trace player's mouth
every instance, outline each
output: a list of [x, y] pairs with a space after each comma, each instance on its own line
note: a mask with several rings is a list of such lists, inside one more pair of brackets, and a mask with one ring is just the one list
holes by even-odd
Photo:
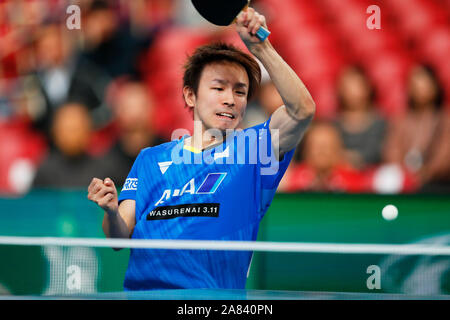
[[226, 120], [231, 121], [235, 119], [235, 116], [233, 114], [226, 112], [218, 112], [220, 113], [216, 113], [216, 116], [221, 119], [224, 120]]

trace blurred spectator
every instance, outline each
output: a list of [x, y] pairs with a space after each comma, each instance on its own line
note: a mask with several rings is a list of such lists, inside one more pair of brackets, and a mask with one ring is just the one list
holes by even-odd
[[121, 21], [113, 2], [104, 0], [94, 0], [86, 10], [82, 28], [84, 49], [82, 53], [83, 58], [105, 71], [110, 77], [114, 78], [124, 75], [128, 75], [139, 76], [139, 62], [140, 54], [149, 47], [152, 41], [152, 36], [155, 30], [151, 28], [150, 23], [144, 24], [145, 12], [139, 11], [145, 9], [145, 5], [140, 1], [133, 1], [133, 4], [128, 4], [130, 16], [128, 21]]
[[114, 181], [117, 186], [121, 186], [124, 182], [137, 156], [142, 149], [160, 144], [166, 142], [153, 131], [152, 120], [154, 117], [154, 109], [152, 97], [145, 86], [139, 82], [128, 81], [122, 84], [118, 84], [112, 105], [115, 125], [117, 130], [117, 140], [110, 150], [101, 160], [108, 169], [108, 176]]
[[338, 130], [331, 123], [323, 122], [315, 122], [305, 136], [302, 150], [303, 156], [303, 162], [292, 167], [288, 172], [286, 178], [281, 187], [281, 191], [291, 192], [300, 191], [352, 192], [363, 192], [367, 190], [366, 182], [363, 175], [354, 169], [346, 162], [342, 139]]
[[178, 10], [177, 7], [178, 2], [187, 2], [184, 0], [140, 0], [128, 1], [124, 0], [120, 3], [128, 12], [129, 18], [133, 31], [141, 30], [137, 32], [141, 33], [142, 29], [153, 30], [163, 28], [174, 24], [178, 19], [176, 16]]
[[57, 108], [68, 101], [80, 103], [88, 107], [96, 115], [94, 119], [96, 123], [105, 121], [107, 109], [103, 105], [103, 97], [106, 86], [110, 80], [108, 76], [93, 64], [81, 59], [77, 60], [74, 54], [73, 39], [64, 26], [58, 23], [49, 23], [40, 27], [36, 33], [35, 49], [36, 71], [27, 82], [27, 90], [32, 98], [28, 108], [30, 117], [37, 128], [50, 136], [49, 128], [52, 117]]
[[345, 150], [344, 155], [347, 161], [355, 168], [362, 169], [368, 166], [377, 164], [381, 162], [382, 146], [385, 138], [386, 124], [378, 113], [374, 104], [374, 90], [369, 81], [362, 68], [356, 66], [352, 66], [344, 70], [340, 77], [338, 84], [338, 95], [339, 107], [336, 125], [342, 137]]
[[408, 86], [408, 97], [409, 107], [407, 113], [392, 122], [389, 131], [389, 136], [385, 150], [385, 161], [391, 163], [396, 163], [405, 167], [410, 171], [417, 174], [421, 184], [436, 191], [442, 188], [450, 189], [450, 115], [448, 111], [443, 108], [444, 92], [440, 86], [433, 70], [427, 66], [417, 66], [411, 71]]
[[54, 146], [50, 151], [47, 157], [38, 169], [34, 182], [33, 187], [69, 188], [85, 188], [93, 177], [99, 177], [104, 178], [104, 164], [98, 159], [90, 157], [86, 152], [89, 141], [91, 137], [92, 123], [88, 110], [85, 106], [74, 103], [69, 103], [60, 107], [55, 113], [53, 118], [51, 130]]

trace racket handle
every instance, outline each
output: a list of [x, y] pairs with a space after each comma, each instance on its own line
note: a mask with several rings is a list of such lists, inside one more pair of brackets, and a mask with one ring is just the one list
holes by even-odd
[[272, 33], [263, 27], [260, 27], [256, 34], [256, 35], [261, 42], [265, 41], [267, 38], [267, 37]]

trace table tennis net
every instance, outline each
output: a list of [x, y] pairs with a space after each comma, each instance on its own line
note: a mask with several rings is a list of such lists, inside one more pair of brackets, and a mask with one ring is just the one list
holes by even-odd
[[[246, 290], [275, 290], [305, 292], [339, 292], [373, 294], [383, 293], [411, 295], [432, 297], [442, 295], [450, 295], [450, 248], [446, 243], [409, 246], [371, 245], [356, 245], [337, 243], [259, 243], [243, 242], [238, 244], [240, 250], [255, 249], [248, 276]], [[107, 239], [0, 237], [0, 296], [57, 296], [84, 295], [123, 291], [123, 281], [128, 262], [130, 247], [142, 246], [149, 250], [212, 250], [238, 250], [234, 243], [222, 242], [183, 241], [139, 242], [127, 239], [122, 244]], [[124, 250], [116, 251], [110, 247], [124, 246]]]

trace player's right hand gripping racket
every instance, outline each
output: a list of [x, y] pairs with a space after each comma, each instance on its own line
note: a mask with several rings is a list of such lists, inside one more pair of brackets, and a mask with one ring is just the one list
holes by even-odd
[[[194, 6], [201, 16], [210, 22], [216, 25], [223, 26], [227, 26], [233, 23], [241, 11], [245, 11], [250, 4], [250, 0], [191, 0]], [[270, 34], [268, 30], [261, 26], [256, 35], [260, 41], [264, 41]]]

